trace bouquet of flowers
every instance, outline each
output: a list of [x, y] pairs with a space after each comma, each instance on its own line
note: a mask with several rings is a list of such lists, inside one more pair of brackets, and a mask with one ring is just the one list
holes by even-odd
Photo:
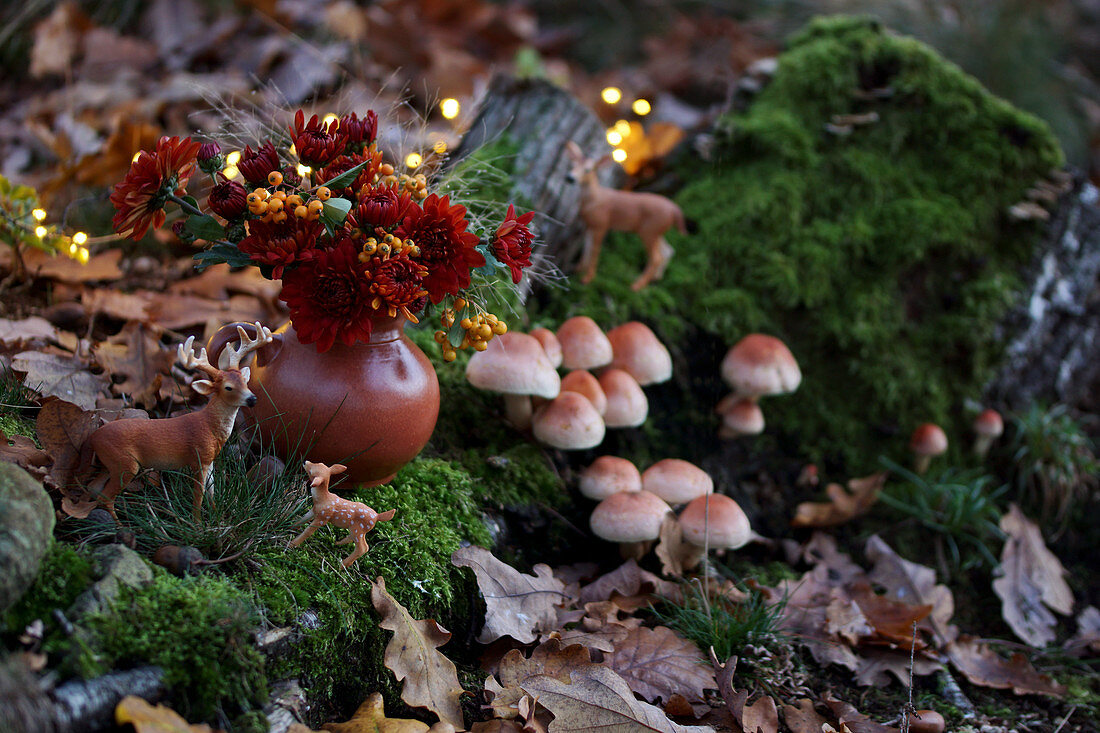
[[[283, 280], [280, 299], [286, 303], [299, 340], [325, 352], [337, 341], [348, 345], [370, 339], [373, 318], [401, 316], [415, 323], [428, 304], [453, 298], [440, 319], [446, 329], [435, 332], [447, 361], [454, 360], [456, 347], [483, 350], [494, 335], [506, 332], [506, 324], [491, 313], [476, 313], [455, 323], [455, 311], [466, 307], [472, 272], [479, 269], [491, 278], [506, 270], [517, 285], [530, 263], [532, 212], [519, 216], [512, 205], [497, 228], [475, 232], [465, 207], [429, 191], [425, 175], [399, 174], [376, 147], [378, 119], [372, 110], [360, 118], [354, 113], [327, 122], [298, 110], [290, 128], [289, 153], [297, 156], [297, 165], [283, 158], [272, 140], [244, 148], [235, 166], [244, 183], [224, 175], [225, 158], [218, 144], [163, 137], [152, 152], [139, 152], [124, 179], [116, 185], [110, 198], [117, 211], [113, 221], [115, 231], [136, 239], [165, 224], [167, 203], [175, 203], [185, 216], [172, 227], [184, 241], [204, 240], [211, 245], [195, 257], [203, 264], [225, 262], [232, 266], [257, 265], [266, 277]], [[197, 168], [213, 177], [204, 212], [185, 189]]]

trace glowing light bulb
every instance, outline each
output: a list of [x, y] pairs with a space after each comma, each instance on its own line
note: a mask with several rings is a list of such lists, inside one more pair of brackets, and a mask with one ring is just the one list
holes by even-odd
[[233, 167], [237, 166], [241, 157], [241, 151], [233, 151], [228, 153], [226, 157], [226, 167]]
[[222, 173], [227, 179], [232, 180], [240, 175], [239, 170], [236, 166], [229, 166], [222, 171]]
[[614, 86], [610, 86], [603, 89], [601, 93], [601, 97], [604, 102], [609, 105], [616, 104], [622, 99], [622, 93], [620, 89]]
[[640, 116], [648, 115], [651, 111], [651, 105], [648, 100], [639, 98], [632, 103], [632, 109], [634, 113]]
[[619, 120], [615, 122], [613, 129], [624, 139], [628, 137], [631, 133], [631, 128], [629, 122], [625, 120]]
[[411, 169], [414, 169], [420, 166], [422, 162], [422, 158], [420, 154], [416, 153], [410, 153], [405, 160], [405, 166]]
[[68, 249], [68, 253], [71, 257], [76, 258], [79, 250], [79, 247], [74, 243], [70, 243]]
[[49, 231], [43, 226], [39, 226], [34, 229], [35, 233], [40, 239], [45, 237]]
[[618, 131], [612, 128], [607, 131], [606, 136], [607, 141], [610, 145], [615, 146], [619, 145], [622, 141], [622, 135]]
[[460, 104], [458, 100], [454, 98], [445, 98], [440, 103], [440, 111], [444, 118], [449, 119], [454, 119], [460, 114]]
[[295, 167], [297, 172], [301, 177], [306, 177], [310, 175], [312, 171], [311, 167], [307, 166], [303, 164], [299, 164]]
[[442, 140], [436, 141], [433, 146], [433, 150], [436, 154], [441, 155], [445, 154], [448, 148], [446, 141]]
[[82, 246], [87, 242], [88, 236], [85, 232], [81, 231], [76, 233], [72, 236], [72, 241], [76, 244]]
[[297, 153], [296, 148], [294, 144], [292, 144], [289, 149], [289, 153], [293, 156], [297, 156]]
[[31, 212], [32, 216], [35, 220], [40, 222], [46, 219], [47, 213], [44, 209], [40, 208], [36, 208]]
[[626, 151], [620, 148], [621, 149], [615, 149], [612, 153], [612, 159], [616, 162], [621, 164], [627, 159], [627, 155]]
[[77, 257], [78, 261], [83, 265], [85, 265], [89, 262], [90, 258], [90, 251], [86, 248], [81, 248], [78, 250]]
[[339, 119], [336, 114], [331, 113], [327, 113], [322, 119], [323, 125], [327, 127], [329, 125], [333, 122]]

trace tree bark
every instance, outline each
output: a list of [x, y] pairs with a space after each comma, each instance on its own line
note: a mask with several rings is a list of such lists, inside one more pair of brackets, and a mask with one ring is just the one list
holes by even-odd
[[[499, 74], [491, 82], [476, 116], [448, 164], [452, 166], [484, 145], [506, 136], [519, 147], [514, 167], [514, 194], [537, 212], [537, 235], [540, 241], [532, 257], [534, 273], [548, 273], [555, 265], [568, 272], [579, 254], [584, 227], [578, 218], [582, 188], [565, 180], [571, 165], [564, 151], [566, 141], [573, 140], [590, 157], [608, 152], [604, 126], [594, 113], [571, 94], [542, 79], [520, 80]], [[605, 166], [601, 171], [601, 180], [607, 185], [615, 185], [618, 166]], [[530, 278], [521, 282], [521, 295], [527, 297]]]

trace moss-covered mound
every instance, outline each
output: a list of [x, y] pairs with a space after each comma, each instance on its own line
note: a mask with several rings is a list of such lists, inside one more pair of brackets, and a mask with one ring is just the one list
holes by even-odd
[[[641, 245], [631, 234], [606, 241], [596, 281], [551, 298], [546, 315], [561, 318], [584, 311], [606, 326], [641, 317], [690, 356], [701, 330], [730, 346], [749, 331], [772, 333], [789, 343], [805, 374], [797, 395], [765, 401], [764, 409], [770, 428], [797, 438], [800, 451], [815, 460], [865, 461], [886, 448], [900, 449], [909, 430], [925, 420], [939, 421], [963, 443], [963, 399], [974, 396], [1000, 353], [993, 326], [1013, 297], [1020, 266], [1028, 262], [1038, 235], [1036, 227], [1009, 222], [1006, 211], [1035, 180], [1063, 163], [1057, 143], [1044, 123], [986, 92], [979, 83], [920, 42], [894, 35], [867, 18], [836, 17], [817, 20], [791, 39], [772, 81], [744, 112], [731, 113], [719, 121], [709, 164], [693, 160], [683, 168], [687, 184], [676, 198], [699, 231], [687, 237], [669, 233], [677, 251], [663, 280], [636, 294], [628, 288], [645, 261]], [[878, 121], [830, 132], [836, 116], [873, 113]]]

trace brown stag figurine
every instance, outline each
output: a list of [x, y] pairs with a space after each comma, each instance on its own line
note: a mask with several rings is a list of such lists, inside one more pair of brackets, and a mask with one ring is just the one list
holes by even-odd
[[325, 464], [305, 461], [304, 465], [310, 480], [310, 489], [313, 507], [302, 520], [310, 522], [309, 526], [297, 537], [289, 543], [289, 547], [296, 547], [305, 541], [321, 526], [329, 524], [348, 530], [349, 534], [335, 544], [342, 545], [355, 541], [355, 550], [341, 562], [346, 568], [369, 550], [364, 536], [372, 530], [376, 523], [391, 520], [395, 513], [394, 508], [378, 514], [364, 503], [340, 498], [329, 491], [330, 476], [346, 471], [346, 466], [337, 463], [330, 467]]
[[256, 397], [248, 386], [250, 368], [239, 366], [245, 356], [272, 341], [271, 331], [256, 322], [256, 339], [250, 339], [243, 329], [239, 329], [240, 343], [236, 348], [228, 347], [229, 357], [226, 368], [220, 369], [211, 365], [205, 348], [196, 356], [193, 348], [194, 336], [178, 347], [177, 358], [184, 367], [200, 371], [207, 378], [194, 380], [191, 386], [197, 392], [211, 397], [203, 408], [185, 415], [162, 419], [121, 419], [103, 425], [90, 436], [87, 444], [107, 469], [110, 477], [99, 499], [113, 516], [117, 496], [142, 468], [163, 470], [190, 468], [194, 471], [193, 506], [195, 519], [200, 520], [204, 489], [212, 485], [213, 462], [228, 439], [240, 407], [255, 405]]
[[587, 228], [587, 238], [578, 268], [582, 283], [589, 283], [595, 277], [602, 242], [608, 231], [634, 232], [642, 239], [647, 255], [647, 266], [630, 287], [636, 291], [661, 278], [674, 251], [663, 236], [674, 225], [683, 234], [687, 233], [683, 213], [676, 204], [664, 196], [646, 192], [622, 191], [601, 186], [597, 174], [598, 167], [611, 158], [607, 155], [595, 160], [586, 158], [578, 145], [572, 141], [567, 141], [566, 151], [573, 163], [567, 180], [583, 185], [580, 216]]

